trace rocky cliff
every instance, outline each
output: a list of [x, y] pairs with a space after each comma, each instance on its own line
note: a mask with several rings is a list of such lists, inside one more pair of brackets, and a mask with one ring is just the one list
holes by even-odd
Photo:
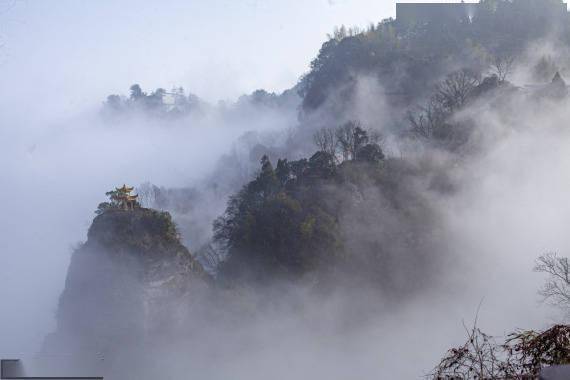
[[154, 343], [155, 339], [190, 330], [191, 326], [180, 326], [195, 309], [209, 287], [209, 278], [201, 266], [181, 243], [170, 214], [149, 209], [139, 208], [129, 211], [110, 209], [97, 216], [89, 229], [87, 241], [75, 250], [71, 259], [64, 290], [61, 296], [57, 312], [57, 330], [46, 339], [44, 351], [55, 355], [66, 354], [76, 355], [73, 360], [76, 364], [80, 358], [116, 357], [132, 350], [124, 347], [141, 348]]

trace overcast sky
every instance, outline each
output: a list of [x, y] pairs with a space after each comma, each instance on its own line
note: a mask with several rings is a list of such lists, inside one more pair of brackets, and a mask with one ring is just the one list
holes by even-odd
[[0, 50], [0, 81], [3, 91], [9, 90], [9, 100], [17, 102], [30, 98], [30, 94], [50, 99], [44, 106], [67, 109], [92, 104], [103, 99], [107, 93], [126, 93], [130, 84], [139, 83], [146, 89], [179, 85], [211, 101], [230, 99], [259, 88], [278, 91], [290, 88], [307, 69], [309, 63], [316, 55], [326, 35], [339, 24], [364, 26], [395, 15], [395, 2], [386, 0], [97, 0], [0, 0], [0, 35], [3, 46]]

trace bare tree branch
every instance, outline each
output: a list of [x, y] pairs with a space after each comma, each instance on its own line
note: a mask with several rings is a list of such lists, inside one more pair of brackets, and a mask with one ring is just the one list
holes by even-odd
[[555, 253], [549, 253], [538, 258], [535, 264], [534, 271], [547, 274], [548, 276], [546, 283], [540, 288], [539, 293], [543, 298], [543, 300], [563, 309], [570, 314], [570, 263], [568, 258], [559, 256]]
[[499, 79], [500, 82], [504, 82], [512, 72], [515, 64], [515, 59], [514, 55], [507, 53], [498, 54], [493, 57], [491, 63], [492, 69]]
[[315, 144], [319, 150], [330, 154], [331, 156], [336, 157], [337, 141], [335, 133], [332, 129], [326, 128], [322, 128], [313, 135], [313, 140]]

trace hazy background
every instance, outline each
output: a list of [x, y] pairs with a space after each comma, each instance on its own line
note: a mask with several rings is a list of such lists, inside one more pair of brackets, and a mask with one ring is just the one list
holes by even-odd
[[139, 83], [145, 88], [180, 86], [210, 101], [230, 99], [262, 87], [270, 91], [280, 91], [293, 86], [306, 69], [328, 33], [337, 25], [365, 25], [394, 15], [395, 7], [392, 2], [372, 0], [338, 1], [245, 0], [171, 1], [77, 1], [73, 0], [51, 1], [0, 0], [0, 140], [1, 194], [6, 203], [0, 217], [0, 297], [3, 301], [0, 316], [0, 351], [3, 355], [37, 350], [46, 332], [53, 328], [57, 299], [63, 286], [72, 244], [83, 240], [97, 204], [103, 200], [105, 191], [120, 182], [136, 184], [148, 181], [167, 186], [180, 186], [204, 172], [247, 125], [232, 133], [209, 126], [208, 133], [184, 130], [183, 138], [172, 130], [147, 134], [136, 128], [116, 132], [86, 122], [109, 93], [126, 93], [130, 84]]
[[[385, 0], [302, 0], [114, 1], [0, 1], [0, 194], [3, 204], [0, 219], [0, 357], [29, 355], [38, 349], [46, 333], [54, 328], [54, 315], [64, 282], [72, 245], [85, 239], [85, 232], [105, 191], [123, 182], [136, 185], [147, 181], [165, 186], [184, 186], [201, 179], [243, 131], [285, 129], [296, 122], [276, 116], [261, 124], [221, 122], [214, 116], [187, 128], [175, 125], [165, 129], [137, 123], [120, 129], [101, 124], [92, 116], [109, 93], [126, 93], [131, 83], [140, 83], [144, 90], [178, 85], [212, 102], [234, 98], [259, 88], [277, 92], [292, 87], [308, 67], [328, 33], [339, 24], [363, 26], [395, 15], [395, 3]], [[528, 130], [511, 132], [491, 144], [487, 152], [458, 174], [468, 190], [441, 205], [448, 212], [449, 244], [468, 260], [455, 267], [434, 299], [422, 299], [401, 314], [390, 315], [363, 338], [350, 336], [353, 357], [346, 371], [360, 366], [363, 376], [382, 366], [395, 366], [393, 359], [405, 354], [426, 371], [445, 348], [462, 340], [461, 318], [471, 318], [483, 296], [482, 325], [497, 334], [516, 327], [543, 327], [551, 321], [549, 312], [539, 306], [535, 291], [542, 280], [531, 272], [533, 259], [546, 251], [563, 251], [570, 243], [563, 227], [568, 222], [565, 198], [570, 192], [569, 152], [566, 132], [559, 130], [568, 113], [557, 109], [547, 115], [528, 115]], [[326, 337], [307, 352], [297, 352], [293, 364], [311, 366], [326, 355], [335, 369], [343, 368], [339, 359], [347, 357], [339, 337]], [[422, 352], [409, 350], [420, 340], [431, 342], [433, 360]], [[496, 115], [487, 113], [481, 123], [502, 130]], [[291, 336], [292, 344], [306, 344], [310, 337]], [[247, 353], [256, 361], [276, 359], [254, 353]], [[397, 343], [397, 347], [369, 344], [373, 341]], [[549, 126], [538, 132], [534, 125]], [[417, 373], [415, 368], [407, 368], [408, 374]], [[462, 287], [472, 279], [469, 290]]]
[[232, 98], [259, 88], [277, 92], [290, 88], [307, 69], [309, 63], [316, 55], [327, 33], [340, 24], [364, 26], [395, 15], [395, 2], [391, 0], [214, 0], [207, 1], [187, 0], [150, 1], [124, 0], [75, 1], [1, 0], [0, 27], [3, 42], [1, 79], [3, 88], [11, 88], [9, 98], [16, 102], [29, 98], [31, 93], [46, 100], [41, 107], [69, 107], [92, 105], [108, 94], [124, 91], [134, 82], [146, 88], [181, 86], [211, 101]]

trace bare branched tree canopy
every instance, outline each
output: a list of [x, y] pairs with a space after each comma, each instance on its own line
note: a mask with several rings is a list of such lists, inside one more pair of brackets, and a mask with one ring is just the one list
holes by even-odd
[[451, 349], [434, 370], [429, 377], [433, 379], [444, 379], [448, 380], [463, 379], [501, 379], [513, 373], [514, 369], [511, 369], [502, 346], [496, 343], [494, 338], [484, 333], [475, 325], [470, 329], [466, 329], [468, 337], [467, 341], [463, 346]]
[[455, 112], [461, 110], [472, 99], [474, 92], [481, 83], [481, 78], [478, 72], [467, 69], [463, 69], [450, 74], [436, 86], [434, 94], [428, 100], [425, 105], [416, 108], [416, 110], [408, 112], [408, 121], [411, 125], [411, 129], [414, 135], [422, 138], [429, 139], [436, 138], [436, 139], [452, 141], [456, 139], [461, 142], [461, 130], [455, 126], [451, 119]]
[[565, 325], [556, 325], [547, 330], [541, 332], [533, 331], [518, 331], [508, 335], [503, 343], [498, 343], [495, 338], [481, 331], [475, 323], [471, 329], [466, 329], [468, 337], [467, 342], [462, 346], [449, 350], [447, 354], [427, 377], [431, 379], [444, 380], [476, 379], [499, 380], [512, 379], [525, 380], [536, 379], [546, 367], [556, 365], [564, 365], [570, 363], [570, 350], [568, 349], [570, 341], [570, 327]]
[[319, 150], [330, 154], [332, 157], [336, 156], [336, 152], [337, 142], [336, 138], [335, 133], [332, 129], [326, 128], [322, 128], [314, 134], [313, 139], [315, 144]]
[[321, 153], [324, 152], [334, 159], [337, 164], [348, 160], [376, 161], [385, 158], [381, 146], [384, 142], [384, 137], [380, 132], [373, 130], [365, 129], [359, 121], [349, 121], [334, 129], [327, 128], [323, 128], [317, 131], [313, 136], [313, 141]]
[[493, 71], [498, 77], [500, 82], [504, 82], [512, 72], [514, 67], [515, 61], [515, 56], [511, 54], [499, 54], [494, 56], [491, 63]]
[[470, 94], [473, 90], [480, 82], [480, 76], [476, 73], [470, 70], [464, 69], [455, 72], [447, 76], [437, 87], [434, 99], [436, 101], [444, 108], [448, 111], [451, 112], [461, 108], [467, 101]]
[[355, 146], [355, 132], [356, 128], [360, 128], [360, 123], [356, 122], [348, 122], [336, 129], [335, 134], [338, 146], [340, 150], [343, 160], [347, 160], [354, 156]]
[[428, 139], [431, 139], [440, 127], [445, 124], [445, 122], [447, 115], [441, 108], [438, 103], [432, 100], [424, 106], [418, 107], [418, 113], [408, 112], [408, 120], [412, 127], [412, 132], [417, 136]]
[[542, 256], [537, 259], [534, 269], [537, 272], [544, 273], [548, 275], [546, 282], [539, 291], [540, 295], [547, 301], [556, 306], [570, 312], [570, 263], [568, 258], [559, 256], [555, 253], [551, 253]]

